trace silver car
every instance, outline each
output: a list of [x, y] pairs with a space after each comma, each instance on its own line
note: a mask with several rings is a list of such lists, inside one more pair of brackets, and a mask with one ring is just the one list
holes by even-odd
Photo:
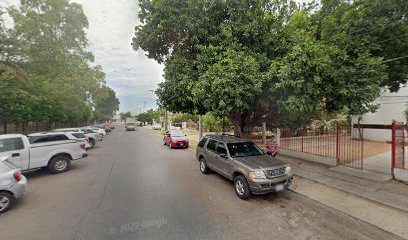
[[26, 191], [27, 179], [22, 175], [20, 170], [15, 166], [8, 161], [8, 156], [2, 154], [0, 157], [0, 214], [1, 214], [7, 211], [15, 204], [16, 200], [20, 198], [24, 195]]
[[234, 182], [235, 191], [239, 198], [246, 200], [250, 198], [252, 194], [263, 194], [282, 191], [288, 188], [293, 179], [293, 174], [288, 164], [274, 157], [266, 155], [255, 143], [234, 136], [222, 135], [206, 135], [199, 143], [197, 147], [196, 157], [199, 162], [200, 170], [204, 174], [208, 173], [209, 169], [213, 170], [223, 176]]

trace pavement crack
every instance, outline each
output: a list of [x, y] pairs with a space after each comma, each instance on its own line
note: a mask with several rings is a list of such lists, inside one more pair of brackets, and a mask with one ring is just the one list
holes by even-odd
[[109, 172], [107, 179], [105, 183], [104, 190], [100, 200], [97, 206], [97, 208], [99, 208], [103, 201], [105, 196], [108, 185], [111, 175], [113, 169], [117, 160], [117, 156], [114, 160], [110, 169]]

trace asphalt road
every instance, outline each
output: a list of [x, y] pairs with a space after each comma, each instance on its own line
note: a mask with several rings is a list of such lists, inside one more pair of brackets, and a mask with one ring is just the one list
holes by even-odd
[[214, 173], [207, 175], [201, 175], [192, 149], [170, 149], [162, 145], [161, 136], [149, 129], [139, 128], [134, 132], [126, 132], [121, 126], [90, 152], [86, 159], [73, 162], [71, 171], [62, 174], [52, 175], [43, 170], [34, 171], [26, 174], [29, 181], [29, 189], [25, 197], [10, 211], [0, 216], [0, 239], [51, 240], [81, 239], [85, 240], [124, 239], [346, 239], [400, 239], [395, 236], [300, 195], [290, 191], [263, 196], [256, 196], [248, 201], [241, 200], [235, 195], [232, 183]]

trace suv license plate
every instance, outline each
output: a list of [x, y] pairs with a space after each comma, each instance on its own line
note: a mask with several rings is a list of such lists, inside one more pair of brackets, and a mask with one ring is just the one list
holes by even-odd
[[283, 184], [279, 184], [275, 186], [275, 191], [280, 192], [278, 191], [283, 191], [285, 188]]
[[184, 146], [184, 144], [180, 144], [180, 146]]

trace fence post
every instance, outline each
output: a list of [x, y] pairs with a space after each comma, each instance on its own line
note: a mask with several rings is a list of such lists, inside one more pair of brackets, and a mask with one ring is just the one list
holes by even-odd
[[275, 133], [274, 133], [276, 144], [277, 142], [278, 147], [281, 147], [281, 132], [280, 128], [275, 128]]
[[336, 125], [336, 157], [337, 165], [340, 165], [340, 155], [339, 150], [340, 152], [339, 145], [339, 139], [340, 127], [338, 123]]
[[266, 142], [266, 122], [262, 122], [262, 143], [265, 144]]
[[393, 176], [394, 174], [394, 170], [396, 162], [396, 123], [394, 120], [392, 123], [392, 162], [391, 169]]
[[301, 152], [304, 152], [304, 128], [301, 132]]

